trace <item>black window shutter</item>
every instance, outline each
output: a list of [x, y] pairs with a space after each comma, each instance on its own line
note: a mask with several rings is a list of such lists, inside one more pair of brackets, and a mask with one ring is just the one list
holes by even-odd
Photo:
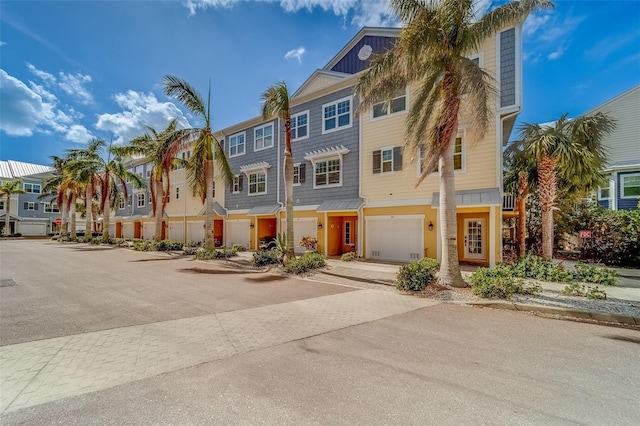
[[402, 170], [402, 165], [403, 161], [402, 154], [402, 148], [400, 147], [394, 147], [393, 150], [393, 170], [396, 171]]
[[373, 172], [374, 174], [382, 172], [381, 171], [381, 150], [377, 150], [373, 152]]
[[36, 210], [37, 212], [38, 208], [38, 203], [34, 203], [34, 210]]
[[24, 202], [24, 208], [25, 210], [28, 209], [28, 202]]
[[[229, 185], [229, 189], [233, 194], [234, 187], [234, 183], [235, 179], [232, 179]], [[194, 191], [194, 195], [195, 197], [195, 193]]]
[[243, 181], [244, 176], [242, 175], [240, 175], [239, 178], [239, 191], [242, 192], [243, 190]]
[[299, 169], [299, 183], [305, 183], [306, 179], [306, 164], [300, 164]]

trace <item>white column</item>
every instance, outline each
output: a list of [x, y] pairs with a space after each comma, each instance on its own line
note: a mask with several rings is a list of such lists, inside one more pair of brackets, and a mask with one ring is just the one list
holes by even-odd
[[496, 226], [496, 209], [495, 205], [490, 207], [489, 239], [489, 263], [491, 267], [495, 266], [496, 262], [496, 254], [495, 256], [497, 246], [496, 245], [496, 235], [497, 231]]

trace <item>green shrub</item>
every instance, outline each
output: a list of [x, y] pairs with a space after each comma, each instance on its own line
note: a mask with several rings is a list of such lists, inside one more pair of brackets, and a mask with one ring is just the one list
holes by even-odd
[[59, 235], [54, 235], [52, 236], [51, 236], [50, 240], [53, 241], [58, 241], [59, 237]]
[[437, 260], [429, 258], [425, 258], [402, 266], [399, 271], [396, 277], [396, 289], [403, 291], [420, 291], [424, 290], [426, 286], [434, 282], [435, 278], [440, 266]]
[[562, 289], [560, 293], [561, 295], [570, 296], [578, 296], [582, 297], [585, 296], [585, 286], [577, 283], [572, 283], [567, 285]]
[[597, 286], [594, 287], [573, 283], [566, 286], [561, 290], [561, 294], [567, 296], [571, 296], [586, 297], [591, 300], [602, 300], [606, 299], [606, 292]]
[[192, 247], [197, 248], [201, 246], [201, 243], [193, 241], [187, 241], [184, 245], [184, 247]]
[[260, 250], [254, 253], [253, 258], [253, 264], [256, 266], [263, 266], [272, 264], [276, 264], [280, 263], [281, 255], [279, 251], [275, 249], [269, 250]]
[[545, 259], [531, 254], [529, 254], [509, 266], [515, 277], [524, 278], [530, 278], [542, 281], [557, 282], [572, 282], [573, 276], [570, 271], [561, 264], [556, 263], [549, 259]]
[[576, 275], [576, 280], [587, 283], [591, 283], [611, 286], [615, 286], [620, 275], [616, 270], [603, 267], [598, 267], [594, 265], [579, 262], [575, 265]]
[[346, 262], [350, 262], [356, 260], [357, 258], [357, 254], [354, 252], [348, 252], [341, 255], [341, 260]]
[[110, 244], [117, 247], [128, 247], [128, 241], [124, 238], [113, 238], [110, 240]]
[[177, 251], [182, 250], [183, 244], [181, 241], [167, 239], [158, 242], [154, 245], [156, 246], [156, 250], [161, 251]]
[[326, 265], [325, 259], [323, 254], [309, 252], [311, 253], [305, 253], [297, 258], [288, 260], [285, 264], [284, 270], [288, 273], [299, 274], [305, 273], [310, 270], [320, 268]]
[[183, 247], [183, 254], [186, 255], [196, 255], [198, 248], [196, 247], [191, 247], [186, 245], [184, 246]]
[[527, 282], [521, 278], [514, 276], [513, 269], [505, 264], [499, 264], [494, 268], [478, 268], [471, 276], [472, 290], [474, 294], [484, 298], [496, 298], [509, 299], [515, 294], [529, 295], [539, 293], [542, 288], [538, 285], [533, 283]]
[[137, 251], [155, 251], [156, 249], [156, 243], [152, 240], [134, 240], [133, 245], [133, 249]]
[[602, 290], [597, 286], [593, 287], [589, 287], [589, 289], [586, 295], [587, 298], [591, 300], [605, 300], [606, 298], [606, 291]]
[[232, 249], [219, 249], [207, 250], [203, 248], [199, 248], [195, 250], [196, 259], [200, 260], [223, 259], [232, 257], [237, 256], [237, 252]]
[[242, 252], [246, 251], [246, 247], [244, 245], [240, 244], [234, 244], [231, 249], [236, 252]]

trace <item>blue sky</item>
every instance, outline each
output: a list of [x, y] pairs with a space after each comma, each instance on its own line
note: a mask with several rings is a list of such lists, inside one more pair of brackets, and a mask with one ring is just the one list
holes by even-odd
[[[248, 1], [236, 0], [128, 1], [0, 1], [0, 159], [50, 164], [49, 155], [62, 155], [65, 149], [82, 147], [92, 136], [124, 142], [142, 133], [144, 124], [160, 130], [175, 116], [184, 125], [199, 125], [196, 119], [184, 113], [179, 104], [163, 95], [160, 84], [164, 74], [177, 74], [205, 93], [211, 81], [213, 128], [219, 129], [259, 115], [260, 93], [273, 83], [284, 79], [293, 93], [313, 71], [324, 66], [364, 25], [387, 26], [395, 24], [388, 12], [388, 0], [282, 0]], [[518, 122], [548, 122], [567, 112], [574, 117], [640, 83], [640, 1], [558, 1], [554, 10], [530, 16], [525, 25], [523, 42], [524, 106]], [[481, 12], [491, 6], [491, 0], [480, 0], [476, 6]]]

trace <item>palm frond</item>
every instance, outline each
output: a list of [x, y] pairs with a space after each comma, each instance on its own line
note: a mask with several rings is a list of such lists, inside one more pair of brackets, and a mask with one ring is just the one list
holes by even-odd
[[198, 115], [204, 119], [208, 119], [207, 109], [203, 100], [199, 93], [187, 82], [175, 76], [167, 75], [163, 77], [163, 83], [165, 94], [168, 96], [175, 97], [194, 114]]

